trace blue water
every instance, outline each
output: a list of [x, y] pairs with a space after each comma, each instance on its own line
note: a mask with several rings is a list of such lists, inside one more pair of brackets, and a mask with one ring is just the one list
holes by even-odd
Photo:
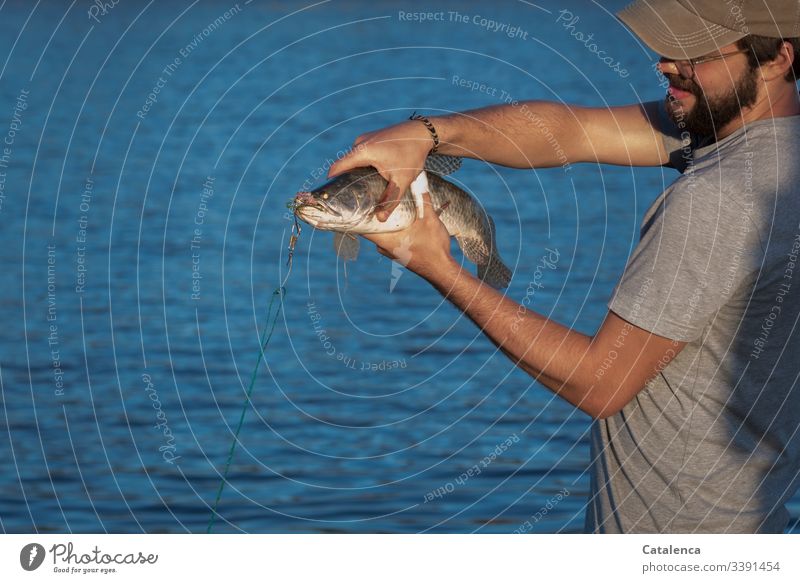
[[[549, 99], [582, 104], [619, 104], [662, 97], [651, 55], [610, 14], [625, 3], [458, 3], [325, 2], [311, 5], [271, 2], [121, 2], [102, 13], [87, 1], [72, 3], [4, 2], [0, 7], [0, 134], [5, 139], [0, 214], [0, 390], [0, 528], [6, 532], [204, 532], [254, 366], [271, 294], [287, 275], [286, 248], [291, 225], [284, 205], [361, 132], [402, 120], [415, 110], [430, 113], [473, 108], [510, 99]], [[303, 229], [286, 286], [285, 301], [260, 369], [220, 506], [214, 532], [580, 532], [588, 489], [588, 419], [513, 367], [474, 326], [414, 275], [396, 270], [367, 244], [345, 274], [332, 252], [331, 235]], [[520, 302], [533, 279], [542, 283], [532, 298], [533, 308], [585, 333], [593, 333], [605, 315], [605, 303], [635, 243], [642, 213], [675, 172], [591, 166], [521, 172], [470, 161], [452, 178], [479, 198], [497, 223], [501, 253], [515, 271], [508, 295]], [[617, 66], [608, 66], [559, 21], [561, 9], [579, 17], [572, 30], [592, 37]], [[399, 11], [441, 11], [444, 21], [407, 22]], [[552, 252], [559, 257], [553, 268], [537, 269], [541, 257]], [[459, 84], [460, 78], [488, 87], [474, 92]], [[495, 32], [484, 18], [509, 26]], [[800, 516], [800, 500], [795, 497], [791, 514]]]

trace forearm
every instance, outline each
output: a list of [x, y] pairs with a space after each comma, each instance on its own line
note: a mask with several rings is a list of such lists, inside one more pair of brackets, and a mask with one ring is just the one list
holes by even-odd
[[555, 167], [582, 160], [582, 150], [585, 145], [585, 133], [573, 110], [561, 104], [539, 101], [527, 101], [516, 104], [497, 105], [469, 111], [430, 118], [440, 137], [440, 153], [480, 159], [493, 163], [516, 168]]
[[607, 394], [595, 382], [596, 358], [592, 350], [592, 338], [561, 325], [516, 303], [476, 278], [452, 260], [427, 278], [433, 286], [473, 321], [514, 363], [564, 399], [592, 416], [601, 416], [609, 406]]

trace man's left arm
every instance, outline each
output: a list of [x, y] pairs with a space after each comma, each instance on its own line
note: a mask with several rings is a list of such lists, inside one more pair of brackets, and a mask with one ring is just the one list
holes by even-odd
[[405, 248], [404, 259], [410, 257], [406, 267], [428, 280], [436, 289], [477, 324], [490, 339], [518, 366], [563, 398], [594, 418], [606, 418], [620, 410], [686, 345], [651, 333], [625, 321], [611, 311], [594, 337], [582, 334], [521, 306], [478, 279], [458, 264], [450, 253], [449, 235], [435, 213], [426, 211], [424, 219], [417, 220], [408, 230], [398, 233], [368, 235], [382, 254], [394, 258], [393, 249]]

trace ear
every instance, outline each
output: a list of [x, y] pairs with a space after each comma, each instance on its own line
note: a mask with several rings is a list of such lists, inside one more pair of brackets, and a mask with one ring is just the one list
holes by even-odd
[[768, 63], [765, 63], [761, 68], [763, 78], [767, 81], [771, 81], [775, 79], [782, 79], [786, 74], [792, 68], [794, 59], [794, 49], [790, 42], [783, 42], [779, 52], [775, 59]]

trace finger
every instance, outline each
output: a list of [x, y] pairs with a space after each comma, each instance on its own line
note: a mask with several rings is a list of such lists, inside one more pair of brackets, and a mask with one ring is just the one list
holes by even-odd
[[380, 237], [381, 233], [366, 233], [361, 235], [364, 239], [373, 243], [377, 246], [378, 246], [378, 241], [374, 238], [376, 237]]
[[332, 164], [328, 172], [328, 177], [331, 178], [338, 175], [359, 167], [372, 165], [367, 155], [367, 149], [363, 146], [359, 145]]
[[383, 248], [376, 244], [376, 249], [378, 252], [380, 254], [386, 257], [390, 257], [390, 256], [387, 251]]
[[422, 220], [427, 223], [434, 222], [440, 222], [439, 215], [449, 204], [449, 201], [446, 201], [438, 210], [434, 206], [429, 192], [423, 193], [423, 201], [424, 205], [433, 211], [432, 213], [426, 213], [426, 218]]
[[451, 201], [447, 200], [443, 202], [443, 203], [439, 208], [435, 210], [436, 216], [440, 216], [443, 211], [450, 205], [450, 202]]
[[397, 183], [390, 179], [384, 192], [380, 200], [376, 206], [376, 218], [381, 222], [385, 222], [398, 205], [402, 194], [405, 190], [405, 188], [402, 189]]
[[370, 131], [372, 132], [367, 132], [362, 134], [357, 137], [353, 144], [354, 147], [356, 147], [368, 140], [375, 132], [376, 131]]
[[425, 191], [422, 195], [423, 204], [429, 206], [429, 207], [433, 207], [431, 196], [429, 191]]

